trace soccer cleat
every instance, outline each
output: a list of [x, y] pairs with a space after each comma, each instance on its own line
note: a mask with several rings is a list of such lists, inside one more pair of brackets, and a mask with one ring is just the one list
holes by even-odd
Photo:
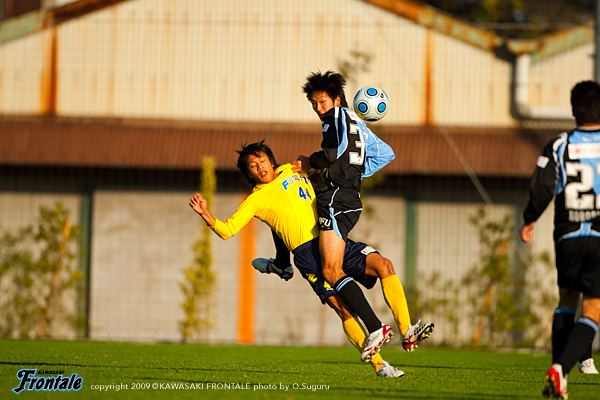
[[379, 351], [384, 342], [389, 342], [393, 335], [394, 334], [392, 329], [389, 325], [382, 324], [381, 328], [375, 331], [368, 336], [364, 349], [361, 355], [361, 359], [363, 362], [367, 362], [371, 360]]
[[430, 336], [433, 331], [433, 322], [429, 322], [422, 326], [420, 326], [421, 320], [415, 324], [410, 326], [408, 330], [402, 339], [402, 348], [406, 351], [412, 351], [417, 348], [417, 345]]
[[555, 398], [566, 399], [568, 398], [567, 387], [567, 379], [563, 375], [562, 366], [558, 364], [553, 364], [546, 374], [545, 379], [545, 385], [542, 391], [542, 395], [546, 398]]
[[252, 264], [255, 269], [262, 273], [266, 273], [268, 274], [273, 273], [277, 275], [282, 279], [287, 281], [293, 277], [293, 268], [291, 265], [283, 269], [278, 268], [274, 263], [274, 259], [270, 258], [271, 259], [261, 258], [257, 258], [252, 261]]
[[382, 361], [382, 365], [377, 373], [377, 376], [386, 377], [390, 377], [394, 378], [398, 377], [402, 377], [404, 376], [404, 372], [390, 365], [387, 361], [383, 360]]
[[589, 358], [581, 362], [578, 362], [578, 369], [579, 369], [581, 373], [588, 374], [597, 374], [599, 373], [595, 366], [593, 358]]

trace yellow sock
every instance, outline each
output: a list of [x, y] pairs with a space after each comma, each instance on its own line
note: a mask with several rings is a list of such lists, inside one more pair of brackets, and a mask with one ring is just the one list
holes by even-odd
[[398, 276], [396, 274], [380, 280], [385, 300], [392, 312], [399, 329], [402, 336], [404, 336], [408, 330], [411, 322], [407, 303], [403, 287]]
[[[362, 326], [358, 322], [355, 318], [351, 318], [343, 322], [343, 328], [346, 335], [348, 339], [359, 352], [362, 353], [364, 344], [367, 338], [367, 336]], [[374, 368], [377, 373], [381, 367], [382, 363], [382, 358], [378, 352], [369, 362]]]

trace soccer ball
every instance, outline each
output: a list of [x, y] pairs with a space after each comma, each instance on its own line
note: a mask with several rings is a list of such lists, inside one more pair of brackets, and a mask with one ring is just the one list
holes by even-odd
[[374, 122], [383, 118], [387, 114], [389, 101], [385, 92], [377, 86], [365, 86], [356, 93], [353, 103], [355, 112], [364, 120], [370, 122]]

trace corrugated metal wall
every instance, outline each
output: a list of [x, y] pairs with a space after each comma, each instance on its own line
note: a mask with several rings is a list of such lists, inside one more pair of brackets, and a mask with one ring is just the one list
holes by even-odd
[[[383, 87], [391, 99], [391, 110], [382, 124], [420, 124], [426, 122], [439, 124], [512, 126], [515, 122], [510, 115], [511, 76], [512, 64], [495, 56], [493, 49], [483, 49], [432, 30], [357, 0], [345, 0], [343, 7], [335, 0], [319, 1], [188, 1], [132, 0], [56, 26], [56, 37], [50, 32], [40, 33], [0, 46], [1, 112], [7, 114], [37, 114], [46, 112], [47, 97], [56, 109], [51, 111], [64, 116], [136, 117], [252, 121], [308, 122], [314, 119], [300, 88], [305, 76], [312, 71], [337, 68], [344, 62], [356, 61], [355, 53], [370, 56], [366, 71], [356, 71], [350, 77], [348, 93], [354, 93], [361, 85], [374, 84]], [[591, 78], [592, 63], [589, 44], [560, 56], [542, 59], [532, 65], [530, 88], [534, 105], [567, 107], [568, 90], [578, 80]]]

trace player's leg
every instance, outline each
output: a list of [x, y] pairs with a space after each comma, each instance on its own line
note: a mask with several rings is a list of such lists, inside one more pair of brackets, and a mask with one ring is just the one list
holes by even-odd
[[552, 327], [552, 362], [556, 363], [559, 357], [562, 353], [566, 344], [569, 335], [575, 324], [576, 311], [581, 293], [577, 291], [569, 290], [565, 288], [559, 288], [559, 302], [558, 306], [554, 311]]
[[[567, 394], [567, 381], [566, 377], [575, 364], [588, 350], [598, 330], [598, 324], [600, 320], [600, 239], [593, 237], [579, 237], [559, 241], [556, 246], [556, 260], [558, 283], [562, 301], [558, 304], [576, 308], [579, 297], [579, 291], [583, 293], [583, 300], [581, 317], [577, 320], [568, 334], [560, 354], [546, 374], [543, 395], [566, 398]], [[565, 291], [564, 288], [573, 288], [569, 291]]]
[[382, 256], [375, 251], [367, 253], [366, 262], [365, 274], [379, 277], [385, 300], [393, 315], [402, 335], [402, 344], [405, 351], [413, 351], [421, 341], [430, 337], [434, 329], [434, 325], [431, 321], [420, 326], [420, 321], [413, 325], [411, 324], [410, 315], [404, 290], [400, 280], [394, 269], [391, 261]]
[[[594, 361], [592, 357], [592, 343], [586, 351], [580, 358], [578, 363], [577, 363], [579, 371], [582, 373], [591, 374], [597, 374], [599, 373], [595, 366]], [[581, 309], [583, 305], [583, 302], [580, 296], [579, 306], [578, 304], [579, 313], [581, 316]]]
[[[319, 228], [320, 232], [319, 245], [322, 272], [323, 276], [336, 292], [342, 296], [351, 309], [355, 311], [366, 327], [370, 335], [382, 330], [382, 324], [366, 299], [363, 292], [353, 279], [345, 274], [343, 270], [343, 265], [347, 236], [359, 218], [362, 206], [358, 197], [355, 199], [347, 193], [341, 190], [328, 190], [317, 195], [317, 207], [319, 218]], [[357, 208], [351, 212], [341, 212], [341, 210], [348, 206]], [[343, 204], [343, 207], [338, 207], [337, 204]]]
[[568, 374], [575, 364], [588, 349], [591, 345], [598, 330], [598, 325], [600, 321], [600, 298], [593, 298], [584, 296], [583, 301], [582, 314], [575, 324], [571, 331], [561, 354], [556, 362], [562, 366], [565, 374]]
[[560, 299], [559, 307], [566, 307], [575, 311], [581, 294], [583, 292], [581, 315], [567, 334], [563, 345], [557, 344], [561, 350], [555, 362], [561, 364], [564, 373], [568, 374], [574, 365], [588, 352], [598, 328], [600, 320], [600, 238], [589, 236], [561, 240], [556, 246], [556, 258]]
[[[367, 339], [366, 333], [358, 321], [354, 318], [349, 318], [343, 322], [344, 331], [349, 340], [360, 353], [361, 353]], [[382, 358], [380, 354], [376, 353], [369, 361], [375, 370], [378, 376], [387, 377], [400, 377], [404, 376], [404, 372], [392, 366]]]
[[365, 274], [378, 277], [380, 280], [383, 293], [386, 303], [392, 312], [393, 316], [402, 336], [406, 334], [411, 324], [410, 315], [404, 290], [399, 278], [395, 272], [391, 261], [385, 258], [378, 253], [372, 252], [366, 256], [366, 265]]
[[600, 320], [600, 298], [586, 298], [584, 295], [582, 316], [578, 319], [571, 331], [561, 354], [557, 360], [546, 374], [545, 381], [545, 386], [542, 392], [544, 396], [549, 397], [567, 398], [567, 375], [576, 363], [591, 345], [598, 330], [598, 324]]
[[[592, 350], [593, 340], [585, 352], [580, 358], [578, 364], [578, 368], [582, 373], [589, 374], [597, 374], [599, 373], [594, 363], [592, 356]], [[588, 299], [588, 301], [584, 302], [582, 305], [582, 315], [585, 315], [596, 321], [600, 321], [600, 301], [592, 299]], [[583, 305], [585, 303], [585, 308]]]
[[[346, 336], [352, 345], [353, 345], [361, 354], [367, 337], [366, 333], [360, 323], [356, 320], [355, 315], [347, 306], [342, 298], [338, 295], [328, 296], [327, 303], [336, 313], [340, 317]], [[377, 352], [369, 362], [373, 367], [376, 373], [379, 372], [383, 364], [383, 360], [380, 354]]]
[[574, 289], [574, 278], [581, 267], [580, 238], [572, 238], [567, 240], [558, 241], [555, 246], [559, 294], [559, 303], [554, 312], [552, 330], [552, 364], [545, 376], [545, 382], [542, 394], [546, 397], [563, 398], [567, 396], [567, 381], [566, 376], [568, 372], [559, 362], [573, 329], [576, 309], [580, 293]]
[[[323, 303], [327, 303], [337, 314], [343, 322], [350, 319], [354, 319], [356, 314], [348, 304], [323, 278], [321, 270], [318, 238], [312, 241], [304, 244], [293, 250], [294, 259], [294, 263], [300, 274], [311, 286], [314, 291]], [[349, 340], [355, 345], [365, 343], [362, 327], [358, 330], [354, 329], [352, 336], [348, 336]], [[369, 361], [374, 358], [375, 365], [381, 361], [377, 354], [379, 349], [370, 354], [371, 358], [363, 359], [362, 353], [364, 348], [360, 347], [362, 361]], [[346, 327], [344, 324], [344, 329], [346, 332]]]
[[332, 230], [322, 230], [320, 233], [320, 239], [319, 244], [323, 276], [328, 283], [333, 286], [338, 280], [345, 276], [345, 275], [342, 269], [344, 253], [346, 244], [344, 240], [336, 234], [336, 232]]
[[355, 281], [344, 273], [342, 268], [345, 248], [345, 241], [336, 235], [333, 230], [323, 230], [320, 234], [320, 249], [323, 275], [327, 282], [331, 284], [334, 289], [359, 316], [367, 328], [370, 334], [379, 330], [383, 325], [372, 309], [361, 289]]

